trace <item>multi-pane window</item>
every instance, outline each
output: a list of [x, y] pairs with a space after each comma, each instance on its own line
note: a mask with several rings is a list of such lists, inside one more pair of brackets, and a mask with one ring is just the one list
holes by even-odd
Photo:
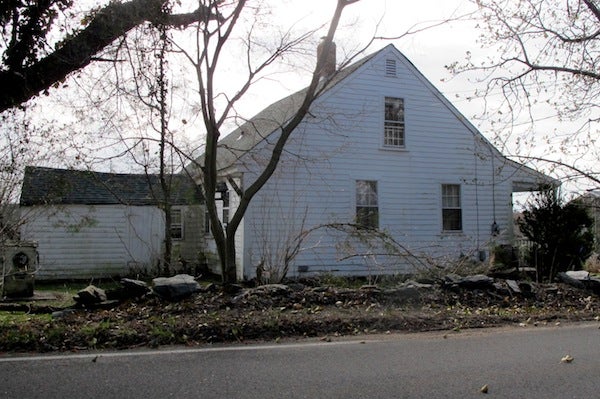
[[404, 111], [404, 100], [401, 98], [385, 97], [385, 108], [384, 131], [384, 147], [396, 147], [403, 148], [405, 145], [405, 134]]
[[461, 200], [460, 185], [456, 184], [442, 184], [442, 223], [444, 231], [458, 231], [462, 230], [462, 217]]
[[[217, 212], [221, 211], [220, 212], [220, 220], [223, 227], [226, 228], [228, 224], [229, 220], [230, 206], [230, 195], [227, 189], [217, 191], [217, 195], [215, 196], [215, 200], [217, 204]], [[209, 213], [207, 208], [205, 211], [205, 217], [204, 230], [205, 234], [211, 234], [211, 226]], [[225, 188], [227, 186], [222, 186]]]
[[356, 223], [362, 227], [377, 229], [379, 225], [378, 196], [377, 191], [377, 181], [360, 180], [356, 180]]
[[172, 239], [183, 239], [183, 228], [182, 209], [171, 209], [171, 215], [170, 234]]
[[229, 212], [230, 204], [229, 191], [224, 191], [221, 193], [222, 205], [222, 223], [225, 228], [227, 227], [229, 220]]

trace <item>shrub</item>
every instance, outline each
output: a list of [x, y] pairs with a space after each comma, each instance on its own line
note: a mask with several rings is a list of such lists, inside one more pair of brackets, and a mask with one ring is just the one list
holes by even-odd
[[537, 270], [538, 279], [552, 281], [557, 273], [569, 270], [580, 270], [584, 262], [591, 252], [593, 247], [593, 236], [589, 229], [592, 224], [592, 220], [584, 209], [573, 202], [565, 203], [556, 189], [546, 188], [540, 190], [535, 196], [528, 209], [523, 212], [523, 217], [519, 222], [519, 227], [523, 233], [533, 244], [530, 256], [530, 262], [534, 264]]

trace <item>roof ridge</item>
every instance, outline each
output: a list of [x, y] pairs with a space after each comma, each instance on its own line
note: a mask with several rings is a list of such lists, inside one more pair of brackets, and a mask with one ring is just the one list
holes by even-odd
[[[307, 86], [288, 95], [272, 103], [264, 108], [219, 140], [218, 169], [223, 169], [232, 165], [240, 156], [249, 151], [286, 123], [294, 114], [303, 102]], [[392, 43], [350, 64], [344, 66], [323, 83], [323, 87], [319, 89], [315, 99], [320, 97], [336, 86], [377, 55], [391, 47], [395, 49]], [[203, 155], [198, 158], [203, 159]]]

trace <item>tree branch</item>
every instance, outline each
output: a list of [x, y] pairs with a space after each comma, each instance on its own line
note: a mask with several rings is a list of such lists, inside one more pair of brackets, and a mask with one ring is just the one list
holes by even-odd
[[124, 35], [133, 28], [145, 22], [155, 22], [180, 28], [195, 22], [207, 21], [218, 17], [210, 14], [206, 9], [201, 8], [191, 13], [172, 15], [162, 15], [163, 0], [132, 0], [126, 3], [111, 3], [96, 13], [87, 27], [64, 42], [57, 50], [29, 66], [23, 68], [0, 71], [0, 86], [3, 90], [0, 94], [0, 112], [19, 105], [62, 81], [71, 73], [87, 66], [92, 60], [95, 55], [119, 37]]

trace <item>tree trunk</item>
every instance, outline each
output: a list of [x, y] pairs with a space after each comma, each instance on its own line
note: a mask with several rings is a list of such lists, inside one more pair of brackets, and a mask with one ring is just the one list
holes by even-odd
[[[253, 183], [246, 188], [235, 190], [239, 197], [239, 203], [224, 232], [217, 214], [215, 200], [215, 192], [217, 180], [217, 150], [221, 124], [226, 118], [226, 114], [233, 106], [235, 100], [230, 101], [227, 107], [227, 111], [218, 119], [215, 114], [213, 78], [216, 68], [216, 61], [224, 44], [228, 39], [233, 25], [238, 18], [246, 2], [241, 0], [236, 4], [236, 10], [225, 20], [233, 21], [218, 37], [215, 48], [214, 59], [209, 60], [204, 51], [196, 64], [196, 69], [198, 77], [198, 90], [202, 104], [202, 111], [206, 129], [206, 144], [203, 167], [201, 171], [206, 204], [212, 227], [212, 233], [220, 260], [223, 283], [230, 284], [237, 281], [235, 234], [252, 199], [271, 177], [278, 165], [288, 139], [307, 114], [312, 103], [318, 95], [318, 88], [321, 82], [319, 74], [332, 46], [333, 37], [339, 23], [344, 7], [360, 0], [338, 0], [336, 9], [332, 18], [324, 44], [322, 53], [318, 58], [316, 67], [302, 103], [291, 119], [285, 123], [270, 155], [267, 164]], [[201, 62], [206, 62], [206, 82], [203, 78], [203, 72], [200, 68]], [[237, 95], [238, 97], [246, 91], [250, 84], [250, 79], [246, 85]], [[204, 36], [205, 48], [211, 47], [207, 45], [211, 36]], [[269, 64], [265, 63], [263, 68]]]
[[235, 238], [235, 233], [230, 237], [228, 236], [226, 240], [226, 260], [223, 266], [223, 282], [226, 284], [231, 284], [237, 282], [237, 276]]

